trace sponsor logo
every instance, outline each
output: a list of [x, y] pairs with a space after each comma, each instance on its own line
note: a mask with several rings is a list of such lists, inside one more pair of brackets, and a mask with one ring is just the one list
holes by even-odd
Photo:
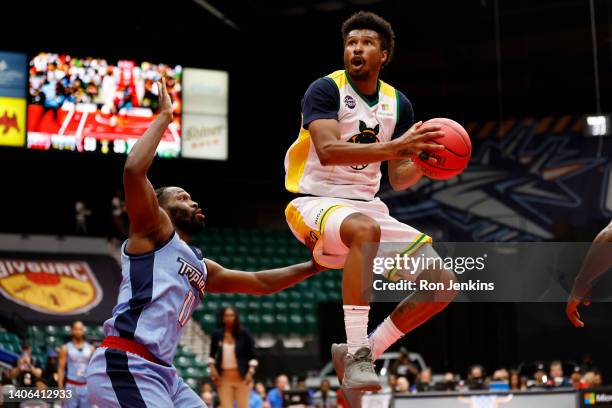
[[346, 95], [344, 99], [344, 103], [346, 107], [350, 109], [354, 109], [356, 105], [356, 101], [355, 100], [352, 96], [348, 95]]
[[6, 97], [0, 97], [0, 145], [19, 146], [23, 146], [25, 141], [25, 116], [26, 104], [25, 99], [12, 98]]
[[89, 311], [100, 303], [103, 295], [102, 289], [87, 262], [79, 261], [54, 261], [18, 259], [0, 259], [0, 293], [8, 299], [18, 304], [40, 312], [58, 315], [79, 314]]

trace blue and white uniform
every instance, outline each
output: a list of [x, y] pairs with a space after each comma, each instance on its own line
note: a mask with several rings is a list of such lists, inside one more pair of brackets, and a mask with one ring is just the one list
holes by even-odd
[[132, 255], [125, 252], [126, 242], [122, 247], [122, 279], [117, 304], [113, 310], [113, 316], [104, 323], [105, 336], [114, 336], [144, 345], [157, 362], [151, 361], [137, 354], [113, 348], [100, 347], [95, 351], [87, 371], [87, 385], [91, 401], [99, 407], [206, 407], [201, 399], [178, 375], [172, 363], [183, 328], [204, 295], [207, 276], [207, 270], [201, 250], [189, 246], [174, 232], [169, 240], [157, 249], [144, 254]]
[[67, 400], [63, 403], [64, 408], [86, 408], [91, 406], [88, 396], [85, 376], [89, 361], [94, 351], [94, 347], [89, 342], [83, 342], [80, 348], [71, 341], [66, 344], [67, 350], [67, 357], [65, 377], [65, 390], [71, 390], [72, 398]]

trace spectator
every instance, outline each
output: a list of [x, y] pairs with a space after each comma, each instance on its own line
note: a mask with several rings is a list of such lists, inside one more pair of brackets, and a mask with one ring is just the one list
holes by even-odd
[[306, 381], [305, 377], [300, 377], [298, 380], [297, 386], [296, 387], [298, 391], [306, 391], [308, 396], [307, 406], [312, 406], [313, 392], [313, 391], [309, 389], [306, 385]]
[[399, 376], [397, 380], [396, 391], [397, 394], [405, 394], [409, 393], [410, 385], [410, 384], [407, 378], [403, 376]]
[[546, 387], [547, 386], [547, 382], [548, 380], [547, 375], [544, 369], [544, 365], [540, 362], [537, 366], [533, 376], [533, 380], [531, 381], [530, 388]]
[[504, 368], [502, 368], [495, 371], [492, 378], [493, 381], [497, 381], [508, 382], [509, 380], [509, 375], [510, 377], [508, 370]]
[[255, 358], [255, 343], [251, 333], [241, 327], [239, 316], [231, 306], [220, 309], [219, 318], [219, 329], [212, 333], [211, 338], [210, 358], [209, 365], [211, 372], [211, 377], [216, 383], [220, 399], [221, 408], [233, 408], [235, 401], [238, 408], [248, 408], [249, 402], [250, 388], [257, 364]]
[[258, 395], [262, 398], [263, 402], [263, 407], [266, 408], [270, 408], [270, 406], [267, 400], [267, 394], [266, 389], [263, 383], [261, 382], [257, 382], [254, 387], [254, 388]]
[[451, 372], [446, 372], [443, 377], [442, 382], [436, 384], [435, 390], [439, 391], [452, 391], [456, 390], [457, 384], [455, 380], [455, 375]]
[[201, 398], [208, 408], [215, 408], [213, 396], [212, 392], [208, 391], [203, 391], [201, 394]]
[[210, 404], [207, 403], [207, 407], [211, 408], [218, 405], [218, 396], [210, 382], [205, 381], [201, 384], [200, 389], [200, 394], [203, 401], [205, 398], [205, 393], [209, 393], [210, 395], [207, 394], [206, 397], [211, 399], [212, 403]]
[[397, 375], [392, 373], [391, 372], [388, 376], [387, 381], [387, 385], [388, 386], [384, 387], [383, 392], [388, 393], [394, 393], [397, 385]]
[[91, 216], [92, 212], [88, 209], [83, 201], [80, 200], [75, 203], [75, 230], [76, 234], [87, 235], [88, 231], [87, 226], [87, 217]]
[[284, 392], [289, 390], [289, 381], [287, 375], [282, 374], [277, 377], [276, 382], [276, 387], [270, 390], [267, 395], [267, 400], [271, 408], [282, 408], [284, 400], [283, 395]]
[[249, 408], [263, 408], [264, 406], [264, 400], [261, 395], [260, 396], [254, 388], [253, 382], [252, 381], [250, 385], [249, 404]]
[[602, 385], [603, 381], [601, 373], [600, 374], [599, 370], [594, 370], [593, 385], [593, 386], [598, 387]]
[[518, 372], [518, 371], [514, 369], [510, 371], [509, 376], [509, 387], [511, 391], [512, 391], [526, 390], [526, 386], [525, 388], [523, 388], [523, 384], [521, 382], [521, 378]]
[[319, 391], [316, 392], [313, 397], [313, 405], [317, 408], [334, 408], [338, 406], [338, 403], [336, 395], [331, 389], [330, 383], [328, 379], [323, 379], [321, 382]]
[[411, 361], [409, 357], [409, 353], [406, 348], [402, 347], [400, 350], [400, 357], [391, 365], [390, 372], [398, 376], [402, 376], [406, 377], [409, 382], [415, 382], [419, 369], [415, 362]]
[[475, 364], [470, 367], [468, 371], [467, 379], [466, 384], [469, 390], [482, 390], [486, 389], [486, 385], [484, 380], [485, 374], [484, 369], [480, 364]]
[[48, 352], [46, 365], [43, 374], [42, 379], [48, 387], [57, 387], [57, 358], [58, 356], [56, 350], [52, 350]]
[[579, 371], [574, 371], [570, 377], [570, 382], [573, 389], [577, 390], [581, 388], [581, 383], [582, 377], [580, 371], [578, 370]]
[[561, 361], [556, 360], [556, 361], [551, 362], [549, 370], [550, 377], [548, 381], [548, 385], [555, 387], [570, 387], [571, 384], [568, 378], [564, 376], [564, 373]]
[[27, 343], [23, 343], [22, 348], [22, 353], [15, 366], [10, 373], [11, 378], [15, 379], [17, 387], [34, 387], [38, 379], [42, 378], [42, 370], [39, 363], [32, 355], [32, 347]]
[[432, 377], [432, 373], [430, 368], [424, 368], [419, 374], [417, 378], [416, 389], [417, 392], [425, 392], [433, 390]]

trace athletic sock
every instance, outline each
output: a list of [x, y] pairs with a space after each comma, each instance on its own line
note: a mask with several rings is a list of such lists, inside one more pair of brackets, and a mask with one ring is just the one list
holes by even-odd
[[348, 350], [349, 353], [353, 354], [360, 348], [365, 347], [369, 347], [367, 332], [369, 309], [370, 311], [370, 306], [345, 305], [343, 307]]
[[389, 316], [374, 330], [374, 331], [369, 337], [369, 344], [372, 351], [372, 356], [373, 360], [377, 359], [393, 344], [405, 334], [398, 329]]

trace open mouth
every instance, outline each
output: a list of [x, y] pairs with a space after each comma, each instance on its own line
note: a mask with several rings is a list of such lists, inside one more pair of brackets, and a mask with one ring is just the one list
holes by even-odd
[[351, 60], [351, 66], [355, 69], [360, 69], [364, 64], [364, 60], [360, 57], [353, 57]]

